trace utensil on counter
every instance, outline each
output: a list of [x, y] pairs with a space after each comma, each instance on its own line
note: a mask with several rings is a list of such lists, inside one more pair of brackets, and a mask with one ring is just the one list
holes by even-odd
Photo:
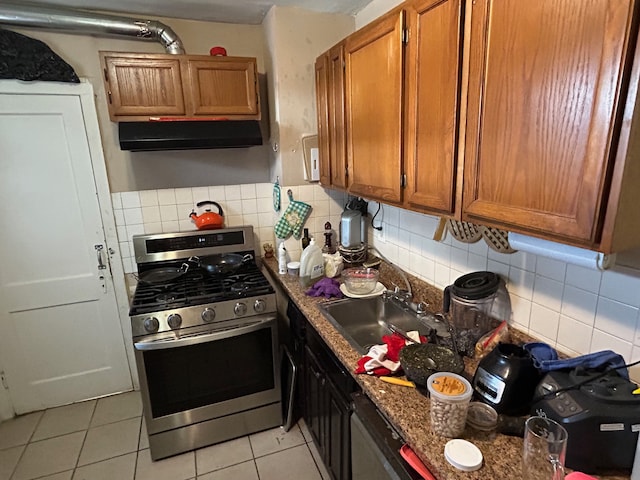
[[224, 214], [221, 206], [213, 201], [207, 200], [196, 203], [196, 207], [200, 208], [207, 205], [213, 205], [218, 208], [218, 213], [212, 212], [210, 208], [206, 208], [202, 214], [198, 215], [195, 210], [192, 210], [189, 216], [194, 222], [199, 230], [219, 229], [224, 227]]
[[230, 274], [236, 271], [244, 264], [254, 259], [253, 255], [249, 254], [244, 255], [229, 253], [231, 254], [220, 254], [201, 257], [194, 256], [189, 258], [189, 262], [192, 262], [196, 264], [210, 275], [214, 276]]
[[387, 383], [403, 386], [414, 388], [416, 388], [416, 387], [415, 383], [410, 381], [401, 379], [401, 378], [385, 376], [378, 377], [383, 381]]
[[415, 471], [425, 480], [435, 480], [435, 478], [420, 459], [418, 457], [408, 444], [404, 444], [400, 450], [400, 454]]

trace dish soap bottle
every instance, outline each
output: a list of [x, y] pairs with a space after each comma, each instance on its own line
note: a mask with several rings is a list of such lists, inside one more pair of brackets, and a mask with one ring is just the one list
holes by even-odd
[[309, 287], [322, 277], [324, 276], [324, 259], [320, 247], [316, 245], [314, 238], [311, 238], [308, 246], [303, 250], [300, 261], [300, 284], [304, 287]]
[[281, 241], [278, 250], [278, 268], [279, 274], [287, 274], [287, 253], [285, 247], [284, 241]]
[[302, 248], [303, 251], [309, 244], [310, 242], [309, 234], [309, 230], [308, 228], [304, 228], [303, 230], [304, 234], [301, 240]]

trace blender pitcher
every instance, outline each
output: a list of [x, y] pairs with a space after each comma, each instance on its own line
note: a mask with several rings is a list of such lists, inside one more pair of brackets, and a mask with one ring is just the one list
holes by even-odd
[[508, 320], [510, 315], [504, 301], [495, 301], [498, 296], [508, 295], [503, 283], [498, 275], [492, 272], [482, 271], [467, 274], [455, 280], [454, 284], [446, 287], [444, 291], [443, 306], [443, 312], [448, 313], [452, 323], [458, 334], [467, 331], [473, 332], [475, 340], [499, 325], [502, 320]]

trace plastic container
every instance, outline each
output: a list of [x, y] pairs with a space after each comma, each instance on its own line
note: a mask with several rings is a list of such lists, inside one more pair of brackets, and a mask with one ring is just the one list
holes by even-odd
[[430, 395], [430, 415], [432, 432], [450, 438], [458, 437], [463, 433], [466, 422], [468, 409], [473, 390], [470, 383], [463, 377], [457, 374], [448, 372], [439, 372], [431, 375], [426, 382]]
[[294, 261], [287, 263], [287, 270], [288, 274], [295, 277], [299, 276], [300, 268], [300, 262]]
[[342, 271], [342, 280], [348, 292], [357, 295], [365, 295], [371, 293], [376, 287], [379, 276], [379, 271], [372, 268], [350, 268]]
[[498, 418], [497, 412], [489, 405], [479, 402], [470, 402], [468, 410], [466, 424], [477, 430], [488, 432], [496, 429]]
[[300, 284], [304, 287], [309, 287], [324, 276], [324, 259], [321, 248], [315, 244], [315, 238], [311, 238], [309, 245], [303, 250], [300, 261]]

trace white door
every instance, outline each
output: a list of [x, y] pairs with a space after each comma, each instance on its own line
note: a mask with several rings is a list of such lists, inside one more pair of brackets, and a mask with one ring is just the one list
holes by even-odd
[[17, 414], [132, 389], [131, 379], [110, 269], [89, 146], [80, 97], [76, 95], [29, 95], [0, 93], [0, 364], [4, 370], [10, 398]]

